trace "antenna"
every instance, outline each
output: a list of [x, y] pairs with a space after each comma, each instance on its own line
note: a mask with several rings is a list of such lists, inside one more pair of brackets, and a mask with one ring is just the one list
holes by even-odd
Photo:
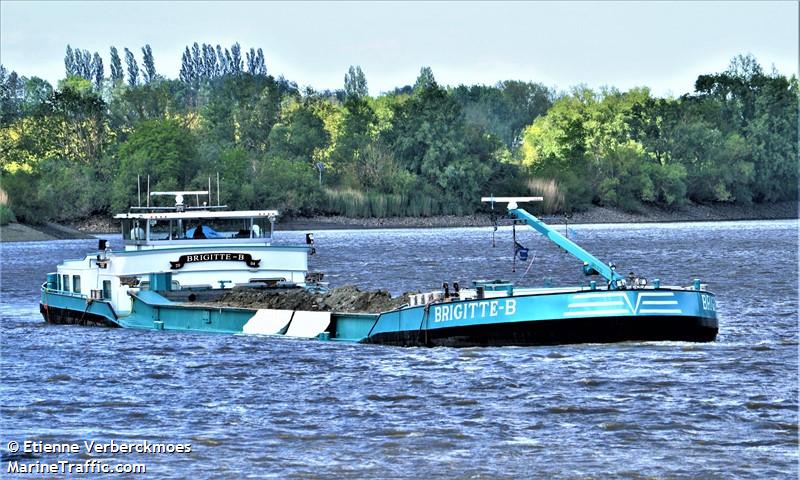
[[220, 178], [218, 170], [216, 173], [217, 181], [217, 196], [218, 198], [217, 205], [220, 205]]
[[208, 180], [208, 205], [210, 206], [212, 202], [211, 201], [211, 178], [209, 175]]
[[140, 179], [140, 175], [137, 175], [137, 191], [138, 207], [141, 207], [141, 192]]
[[489, 197], [481, 197], [481, 202], [491, 202], [493, 206], [494, 202], [501, 203], [508, 203], [508, 209], [510, 210], [518, 208], [517, 202], [534, 202], [543, 201], [543, 197], [496, 197], [493, 196]]
[[150, 207], [150, 176], [148, 173], [147, 180], [147, 190], [148, 194], [147, 197], [147, 207]]

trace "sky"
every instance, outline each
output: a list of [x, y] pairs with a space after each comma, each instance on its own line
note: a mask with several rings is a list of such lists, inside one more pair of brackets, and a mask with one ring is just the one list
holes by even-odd
[[723, 2], [452, 2], [195, 2], [41, 2], [1, 0], [0, 5], [0, 64], [25, 76], [38, 76], [55, 84], [64, 74], [65, 45], [100, 52], [108, 73], [109, 46], [133, 50], [141, 66], [141, 47], [150, 44], [159, 74], [177, 79], [183, 49], [194, 42], [228, 46], [238, 41], [244, 49], [263, 47], [268, 72], [318, 90], [342, 88], [344, 75], [351, 64], [363, 67], [372, 96], [414, 82], [422, 66], [430, 66], [440, 85], [491, 84], [504, 80], [536, 81], [563, 91], [580, 84], [592, 87], [613, 86], [622, 90], [647, 85], [657, 96], [678, 96], [691, 91], [698, 74], [725, 71], [734, 55], [752, 53], [768, 72], [774, 67], [785, 75], [798, 73], [798, 2]]

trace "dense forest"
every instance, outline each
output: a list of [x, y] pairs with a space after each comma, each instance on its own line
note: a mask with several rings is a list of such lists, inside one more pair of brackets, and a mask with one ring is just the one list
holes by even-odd
[[725, 72], [698, 75], [694, 91], [677, 98], [656, 98], [644, 87], [626, 91], [577, 87], [561, 93], [536, 82], [503, 81], [491, 86], [439, 86], [430, 68], [422, 68], [415, 83], [373, 97], [368, 94], [366, 75], [358, 65], [348, 68], [341, 91], [315, 91], [269, 72], [262, 49], [243, 51], [238, 43], [229, 48], [195, 43], [184, 50], [178, 80], [160, 76], [149, 44], [139, 54], [110, 47], [107, 76], [102, 55], [66, 46], [64, 79], [54, 86], [36, 76], [24, 77], [0, 65], [0, 217], [34, 223], [46, 220], [68, 220], [123, 211], [137, 200], [137, 175], [149, 176], [151, 190], [206, 189], [209, 177], [220, 175], [222, 202], [234, 208], [278, 208], [289, 215], [338, 214], [354, 217], [421, 216], [477, 212], [481, 195], [545, 194], [549, 212], [584, 209], [595, 203], [636, 211], [648, 205], [675, 206], [688, 202], [771, 202], [798, 198], [798, 80], [773, 72], [767, 74], [752, 56], [736, 56]]

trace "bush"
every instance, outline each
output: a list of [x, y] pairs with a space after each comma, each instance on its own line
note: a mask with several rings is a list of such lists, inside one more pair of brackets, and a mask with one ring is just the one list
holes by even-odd
[[5, 226], [12, 222], [17, 221], [12, 211], [8, 206], [4, 204], [0, 204], [0, 226]]
[[140, 122], [124, 143], [120, 144], [118, 154], [119, 168], [113, 183], [112, 206], [113, 211], [125, 211], [131, 205], [135, 204], [137, 197], [137, 175], [141, 175], [143, 184], [149, 174], [151, 191], [166, 190], [183, 190], [203, 167], [198, 160], [196, 141], [191, 131], [178, 119], [159, 119]]
[[317, 211], [322, 199], [321, 191], [314, 167], [300, 159], [287, 159], [280, 157], [267, 155], [259, 166], [259, 171], [256, 176], [254, 189], [256, 208], [277, 208], [284, 214], [291, 216], [299, 215], [304, 216], [310, 215]]
[[9, 198], [9, 203], [13, 206], [16, 217], [19, 221], [30, 224], [39, 224], [51, 214], [51, 207], [48, 205], [41, 205], [38, 200], [38, 190], [40, 182], [40, 178], [38, 174], [25, 172], [21, 169], [13, 173], [3, 173], [2, 177], [3, 187], [7, 193]]

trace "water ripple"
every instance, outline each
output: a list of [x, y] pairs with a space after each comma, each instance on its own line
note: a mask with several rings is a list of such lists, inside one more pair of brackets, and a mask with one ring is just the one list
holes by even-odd
[[[44, 325], [37, 310], [38, 285], [62, 258], [76, 258], [96, 245], [92, 240], [3, 244], [0, 283], [0, 377], [0, 428], [5, 440], [166, 442], [192, 443], [191, 455], [147, 457], [148, 471], [156, 478], [684, 478], [796, 478], [798, 456], [797, 391], [797, 221], [576, 227], [584, 247], [620, 267], [675, 285], [702, 278], [718, 296], [721, 331], [717, 342], [709, 344], [635, 342], [612, 345], [582, 345], [532, 348], [406, 349], [239, 336], [183, 334]], [[511, 242], [503, 229], [493, 250], [488, 229], [319, 231], [311, 268], [330, 272], [331, 282], [402, 292], [489, 276], [509, 278]], [[520, 283], [539, 287], [547, 276], [557, 283], [583, 281], [578, 264], [537, 236], [522, 234], [520, 240], [543, 258]], [[41, 457], [19, 457], [2, 450], [2, 460], [36, 461]], [[286, 241], [304, 241], [304, 232], [285, 232]], [[765, 272], [756, 277], [760, 288], [752, 288], [752, 272]]]

